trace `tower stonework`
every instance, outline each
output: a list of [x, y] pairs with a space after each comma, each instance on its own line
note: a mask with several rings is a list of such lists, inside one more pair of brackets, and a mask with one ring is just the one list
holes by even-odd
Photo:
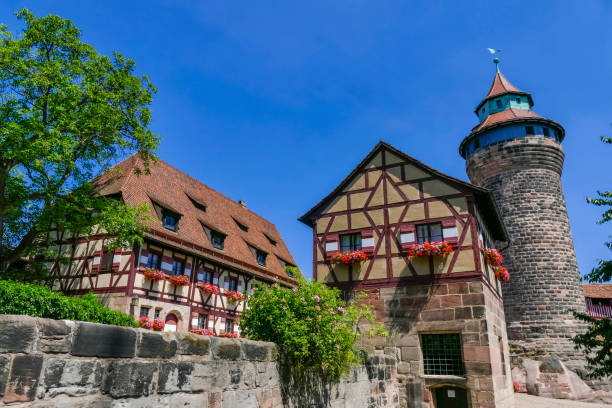
[[532, 111], [533, 102], [531, 95], [516, 88], [498, 71], [488, 93], [475, 111], [481, 121], [461, 143], [460, 153], [466, 160], [466, 169], [471, 182], [492, 191], [509, 236], [509, 242], [503, 251], [504, 264], [509, 270], [511, 279], [503, 288], [503, 297], [509, 342], [526, 354], [532, 356], [554, 355], [571, 366], [581, 367], [584, 358], [574, 347], [570, 339], [586, 327], [571, 316], [570, 309], [582, 312], [586, 310], [561, 181], [564, 158], [564, 152], [561, 145], [565, 131], [558, 123], [541, 117]]

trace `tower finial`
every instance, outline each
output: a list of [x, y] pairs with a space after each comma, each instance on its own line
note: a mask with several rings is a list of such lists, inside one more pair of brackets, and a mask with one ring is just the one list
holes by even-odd
[[[496, 66], [496, 72], [500, 73], [499, 66], [499, 62], [500, 62], [499, 58], [495, 57], [493, 60]], [[490, 54], [496, 54], [502, 51], [501, 49], [487, 48]]]

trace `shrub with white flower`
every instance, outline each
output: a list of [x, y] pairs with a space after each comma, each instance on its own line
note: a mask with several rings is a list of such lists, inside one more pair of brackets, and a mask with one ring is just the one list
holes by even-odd
[[293, 368], [320, 368], [323, 374], [332, 378], [338, 378], [343, 374], [348, 372], [353, 364], [358, 361], [359, 352], [353, 348], [360, 335], [357, 325], [360, 320], [365, 319], [371, 323], [367, 334], [371, 336], [375, 335], [388, 336], [384, 324], [374, 322], [373, 307], [356, 302], [348, 306], [340, 298], [340, 291], [320, 283], [312, 282], [297, 276], [298, 287], [291, 289], [283, 288], [277, 282], [269, 287], [261, 286], [248, 297], [248, 307], [240, 318], [241, 336], [256, 340], [276, 342]]

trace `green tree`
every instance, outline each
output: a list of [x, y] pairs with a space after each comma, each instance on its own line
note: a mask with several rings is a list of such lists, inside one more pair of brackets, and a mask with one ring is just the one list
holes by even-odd
[[36, 271], [42, 271], [41, 264], [33, 264], [23, 260], [50, 256], [47, 233], [52, 227], [80, 235], [91, 233], [94, 225], [99, 225], [115, 237], [111, 246], [128, 245], [139, 240], [145, 227], [142, 218], [146, 208], [128, 208], [119, 201], [96, 195], [88, 181], [127, 153], [138, 152], [145, 162], [143, 169], [135, 168], [136, 173], [146, 169], [150, 160], [155, 160], [154, 152], [160, 139], [148, 129], [151, 118], [149, 109], [155, 89], [147, 77], [134, 75], [134, 62], [118, 53], [110, 57], [99, 54], [92, 46], [81, 41], [79, 29], [69, 20], [53, 15], [38, 18], [26, 8], [17, 12], [16, 16], [25, 23], [19, 36], [14, 36], [4, 24], [0, 27], [0, 273], [5, 277], [22, 278]]
[[[589, 364], [590, 374], [593, 377], [602, 377], [612, 375], [612, 319], [599, 319], [580, 313], [573, 313], [577, 318], [587, 323], [589, 328], [586, 332], [573, 338], [575, 344], [577, 349], [581, 349], [585, 352], [587, 363]], [[602, 224], [612, 220], [612, 191], [597, 191], [598, 197], [594, 198], [587, 198], [587, 202], [605, 208], [601, 218], [598, 223]], [[612, 280], [612, 260], [599, 260], [597, 266], [588, 274], [584, 277], [590, 282], [595, 282], [602, 283]], [[612, 138], [601, 137], [602, 141], [608, 144], [612, 144]], [[612, 242], [606, 242], [605, 245], [612, 250]]]

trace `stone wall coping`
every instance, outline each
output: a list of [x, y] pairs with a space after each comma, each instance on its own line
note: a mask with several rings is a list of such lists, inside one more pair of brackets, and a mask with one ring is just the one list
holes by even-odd
[[39, 354], [67, 354], [78, 357], [160, 359], [167, 359], [179, 356], [183, 359], [216, 360], [276, 361], [278, 351], [275, 343], [240, 339], [235, 339], [175, 332], [160, 332], [137, 328], [132, 328], [78, 321], [46, 319], [24, 315], [0, 315], [0, 325], [3, 329], [0, 333], [0, 353]]

